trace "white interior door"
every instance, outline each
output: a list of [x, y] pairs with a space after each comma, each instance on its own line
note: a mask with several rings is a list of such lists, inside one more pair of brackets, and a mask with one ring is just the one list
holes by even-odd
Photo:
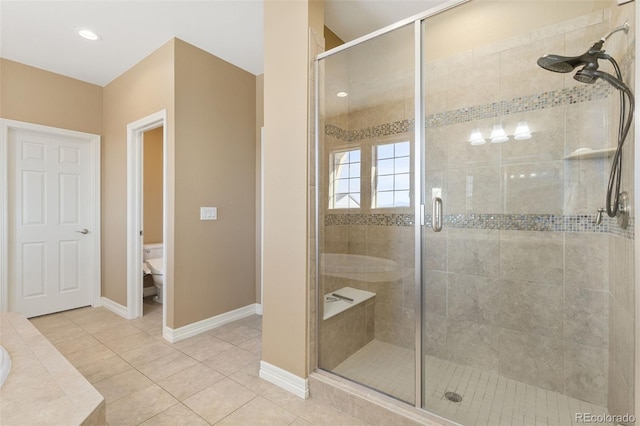
[[92, 304], [92, 286], [94, 250], [95, 228], [91, 189], [91, 147], [89, 141], [71, 136], [24, 129], [9, 129], [8, 137], [9, 265], [9, 290], [10, 310], [30, 317], [85, 306]]

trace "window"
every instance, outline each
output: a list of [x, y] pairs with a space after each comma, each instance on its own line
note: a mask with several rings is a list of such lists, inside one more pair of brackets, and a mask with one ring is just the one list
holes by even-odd
[[361, 153], [359, 148], [354, 150], [338, 151], [331, 153], [331, 160], [330, 182], [329, 197], [329, 209], [340, 209], [359, 208], [361, 199], [360, 178]]
[[410, 142], [401, 142], [385, 144], [381, 144], [374, 147], [374, 163], [372, 208], [410, 207]]

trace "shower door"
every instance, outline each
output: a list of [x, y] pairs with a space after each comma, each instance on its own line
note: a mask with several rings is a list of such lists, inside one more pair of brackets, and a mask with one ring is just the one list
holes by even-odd
[[[633, 384], [633, 299], [633, 266], [628, 263], [634, 237], [611, 220], [595, 221], [598, 209], [603, 207], [611, 159], [605, 155], [578, 158], [571, 155], [581, 148], [604, 151], [616, 145], [618, 92], [603, 80], [590, 84], [574, 80], [573, 74], [552, 73], [536, 65], [538, 58], [549, 53], [572, 57], [581, 54], [611, 30], [635, 18], [635, 5], [582, 1], [511, 2], [473, 1], [425, 19], [422, 24], [422, 106], [424, 110], [423, 191], [421, 195], [426, 211], [422, 237], [423, 308], [422, 313], [422, 407], [464, 425], [558, 424], [572, 425], [586, 413], [623, 415], [632, 412]], [[619, 60], [625, 81], [632, 81], [634, 70], [634, 39], [619, 31], [606, 42], [607, 53]], [[432, 204], [442, 199], [442, 231], [431, 228]], [[627, 189], [632, 186], [632, 174], [623, 177]], [[627, 160], [628, 170], [633, 170], [632, 160]], [[611, 74], [610, 64], [601, 66]]]
[[415, 404], [416, 370], [416, 320], [420, 314], [416, 307], [416, 234], [414, 187], [415, 168], [414, 123], [415, 82], [414, 27], [412, 23], [326, 57], [319, 62], [319, 124], [317, 157], [319, 278], [318, 357], [319, 367], [409, 403]]

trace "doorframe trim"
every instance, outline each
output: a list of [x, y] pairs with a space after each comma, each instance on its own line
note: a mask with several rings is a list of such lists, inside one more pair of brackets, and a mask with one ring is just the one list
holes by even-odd
[[[167, 148], [167, 111], [164, 109], [155, 113], [128, 124], [127, 129], [127, 314], [129, 319], [141, 317], [143, 313], [142, 254], [142, 245], [143, 239], [140, 234], [143, 224], [143, 205], [142, 201], [143, 193], [142, 183], [143, 173], [143, 132], [163, 126], [163, 243], [166, 244], [167, 224], [167, 160], [166, 156]], [[165, 245], [163, 251], [163, 260], [165, 267], [165, 272], [163, 288], [163, 329], [166, 323], [167, 287], [166, 273], [167, 257], [167, 249]]]
[[90, 148], [91, 188], [90, 203], [93, 209], [92, 215], [94, 240], [93, 245], [92, 273], [93, 277], [90, 290], [92, 307], [101, 306], [101, 156], [101, 142], [100, 135], [25, 122], [0, 118], [0, 259], [0, 312], [9, 312], [9, 290], [8, 273], [9, 261], [8, 257], [9, 251], [9, 233], [8, 224], [9, 220], [8, 193], [9, 178], [8, 173], [8, 141], [10, 129], [27, 130], [36, 131], [65, 136], [80, 138], [88, 142]]

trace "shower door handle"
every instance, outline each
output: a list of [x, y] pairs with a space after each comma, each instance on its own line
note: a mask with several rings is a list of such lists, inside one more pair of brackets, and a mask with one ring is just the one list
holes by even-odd
[[442, 229], [442, 211], [443, 213], [442, 204], [442, 199], [439, 197], [433, 197], [432, 216], [432, 230], [435, 232], [440, 232]]

